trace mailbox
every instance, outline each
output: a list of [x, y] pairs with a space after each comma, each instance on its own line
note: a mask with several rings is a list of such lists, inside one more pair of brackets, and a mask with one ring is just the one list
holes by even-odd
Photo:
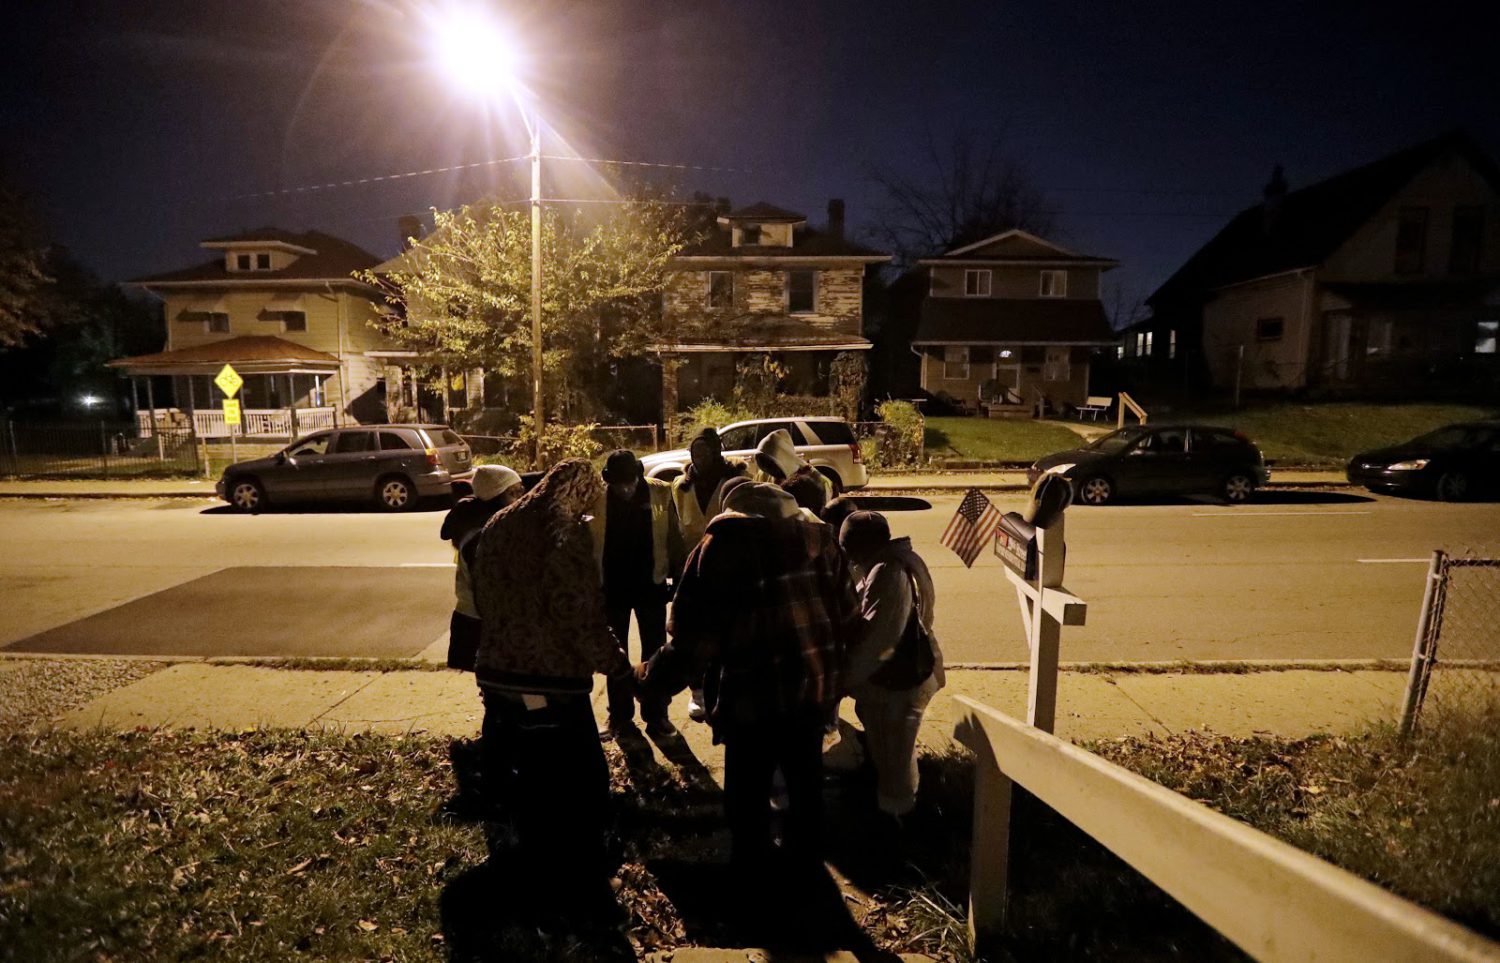
[[1038, 554], [1037, 529], [1018, 512], [1010, 512], [1003, 515], [994, 532], [994, 553], [1010, 569], [1029, 581], [1037, 577]]

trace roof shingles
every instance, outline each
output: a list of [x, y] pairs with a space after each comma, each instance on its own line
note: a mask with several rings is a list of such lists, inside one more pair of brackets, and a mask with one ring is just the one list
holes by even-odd
[[301, 255], [284, 269], [271, 271], [233, 272], [226, 270], [224, 259], [219, 258], [190, 267], [132, 279], [129, 283], [146, 286], [220, 281], [229, 284], [287, 280], [350, 281], [355, 272], [372, 268], [380, 263], [380, 259], [352, 243], [318, 231], [308, 231], [299, 234], [268, 228], [239, 235], [209, 240], [204, 243], [233, 243], [259, 240], [292, 244], [314, 250], [315, 254]]

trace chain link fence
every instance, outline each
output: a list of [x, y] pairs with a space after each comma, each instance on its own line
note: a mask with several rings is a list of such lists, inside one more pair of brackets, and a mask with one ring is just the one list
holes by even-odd
[[1411, 733], [1421, 722], [1443, 716], [1490, 714], [1500, 708], [1500, 553], [1480, 550], [1453, 555], [1440, 550], [1432, 553], [1400, 725], [1403, 736]]
[[105, 422], [24, 424], [7, 420], [0, 422], [0, 475], [27, 477], [172, 477], [201, 473], [200, 451], [190, 428], [165, 428], [141, 438], [134, 424]]

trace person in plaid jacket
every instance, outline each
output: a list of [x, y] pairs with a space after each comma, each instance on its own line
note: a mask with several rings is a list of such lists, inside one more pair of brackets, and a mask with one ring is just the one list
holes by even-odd
[[732, 838], [732, 861], [744, 869], [761, 870], [772, 854], [770, 798], [774, 771], [781, 769], [790, 801], [783, 836], [783, 852], [795, 862], [820, 863], [823, 725], [843, 694], [847, 652], [859, 624], [859, 601], [849, 566], [832, 528], [803, 514], [790, 494], [773, 485], [745, 483], [726, 496], [725, 511], [710, 522], [704, 538], [690, 554], [678, 585], [670, 623], [671, 641], [637, 670], [643, 692], [676, 693], [701, 674], [704, 679], [709, 721], [716, 741], [725, 744], [725, 807]]

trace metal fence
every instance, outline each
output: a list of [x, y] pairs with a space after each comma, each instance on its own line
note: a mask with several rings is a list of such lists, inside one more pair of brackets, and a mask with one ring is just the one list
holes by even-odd
[[[658, 425], [602, 425], [591, 428], [590, 437], [604, 451], [625, 448], [641, 454], [649, 454], [662, 450], [662, 432]], [[514, 435], [494, 435], [464, 434], [463, 437], [476, 455], [509, 458], [524, 462], [530, 459], [529, 443]]]
[[162, 429], [155, 434], [139, 438], [134, 423], [81, 422], [24, 424], [7, 420], [0, 424], [0, 475], [37, 477], [137, 477], [195, 475], [202, 470], [197, 442], [189, 429]]
[[1492, 712], [1500, 707], [1500, 558], [1493, 552], [1454, 554], [1435, 550], [1429, 568], [1400, 724], [1402, 735], [1409, 734], [1420, 721], [1448, 715]]

